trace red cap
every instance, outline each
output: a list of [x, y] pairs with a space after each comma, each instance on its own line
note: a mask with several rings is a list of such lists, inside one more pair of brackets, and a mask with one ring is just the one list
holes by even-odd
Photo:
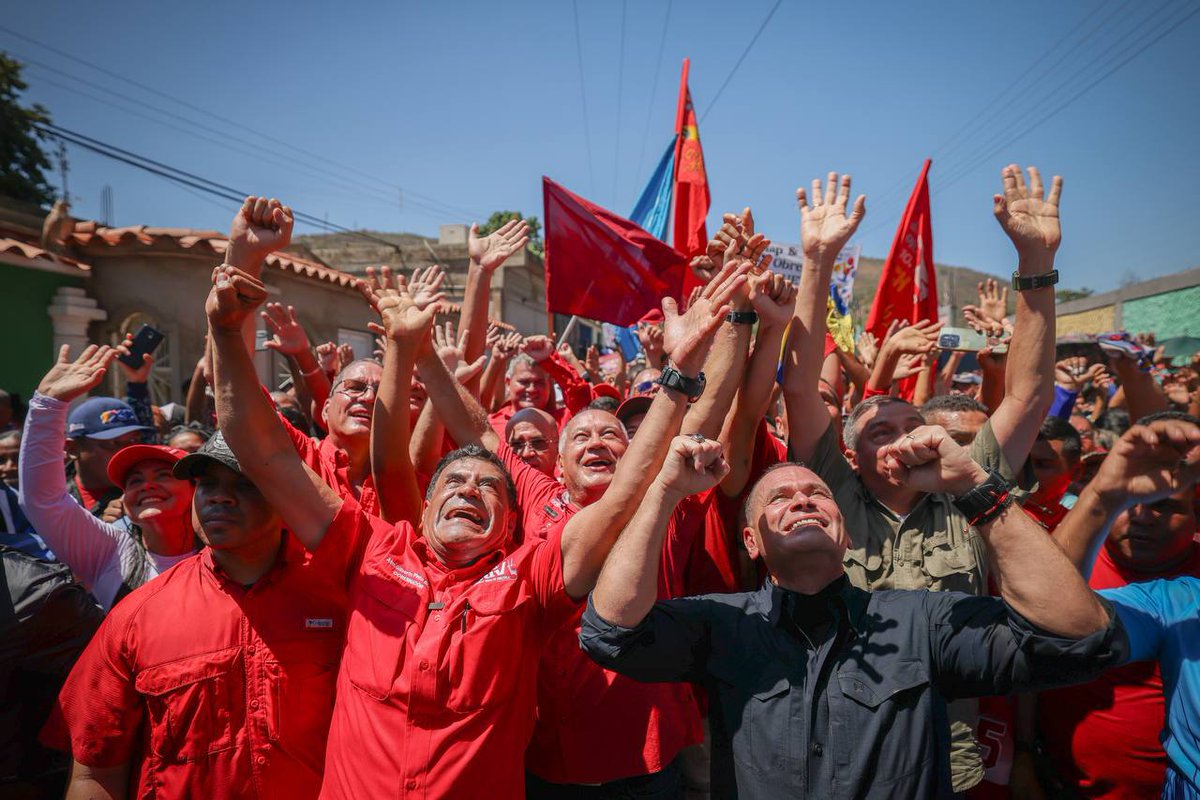
[[651, 405], [653, 398], [649, 396], [635, 396], [627, 399], [619, 406], [616, 412], [617, 418], [624, 424], [631, 418], [638, 415], [647, 413]]
[[161, 460], [173, 465], [189, 453], [180, 449], [163, 445], [141, 444], [135, 444], [126, 447], [117, 452], [110, 460], [107, 466], [107, 472], [110, 479], [116, 485], [123, 488], [128, 471], [137, 464], [146, 460]]
[[638, 320], [639, 323], [656, 324], [665, 322], [665, 317], [661, 309], [656, 308], [649, 311]]
[[607, 397], [619, 400], [623, 399], [619, 390], [612, 385], [606, 382], [600, 382], [592, 386], [593, 395], [596, 397]]

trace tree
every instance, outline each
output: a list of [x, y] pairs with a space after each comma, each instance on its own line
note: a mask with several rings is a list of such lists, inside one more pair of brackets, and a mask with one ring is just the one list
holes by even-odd
[[0, 51], [0, 194], [24, 202], [47, 208], [54, 199], [54, 191], [47, 181], [44, 171], [52, 167], [40, 144], [47, 136], [34, 126], [51, 121], [48, 111], [39, 104], [24, 106], [19, 103], [20, 94], [27, 89], [27, 85], [21, 78], [22, 65]]
[[486, 222], [480, 225], [479, 231], [481, 236], [486, 235], [496, 230], [509, 221], [523, 218], [529, 226], [529, 242], [527, 246], [530, 250], [540, 257], [544, 256], [544, 246], [540, 234], [541, 227], [538, 218], [534, 216], [526, 217], [518, 211], [505, 210], [492, 213]]
[[1094, 293], [1093, 289], [1086, 287], [1078, 289], [1063, 288], [1056, 291], [1056, 302], [1063, 303], [1088, 297]]

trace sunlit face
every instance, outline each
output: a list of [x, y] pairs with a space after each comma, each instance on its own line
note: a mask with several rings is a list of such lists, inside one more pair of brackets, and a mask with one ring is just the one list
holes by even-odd
[[1080, 434], [1082, 449], [1082, 454], [1086, 455], [1096, 450], [1095, 431], [1094, 427], [1089, 419], [1081, 415], [1076, 414], [1069, 417], [1069, 423]]
[[978, 411], [964, 411], [938, 410], [926, 414], [927, 424], [939, 426], [945, 429], [952, 439], [961, 446], [969, 448], [988, 418], [984, 412]]
[[553, 476], [557, 457], [556, 448], [556, 431], [547, 429], [529, 421], [521, 421], [513, 424], [507, 434], [508, 445], [523, 462], [546, 475]]
[[924, 424], [924, 420], [914, 407], [905, 402], [891, 402], [868, 409], [856, 422], [857, 440], [852, 456], [855, 465], [861, 475], [872, 476], [895, 485], [900, 485], [884, 467], [883, 461], [880, 457], [881, 451], [901, 437]]
[[422, 531], [427, 541], [443, 563], [456, 566], [469, 564], [502, 546], [515, 527], [515, 517], [511, 512], [506, 479], [502, 470], [495, 464], [478, 458], [465, 457], [452, 462], [443, 469], [432, 488], [422, 513]]
[[538, 366], [520, 362], [514, 369], [508, 380], [508, 394], [509, 400], [515, 408], [533, 408], [544, 409], [548, 406], [551, 394], [551, 382], [545, 371]]
[[379, 364], [362, 360], [347, 367], [332, 388], [323, 410], [326, 429], [335, 442], [369, 438], [375, 398], [377, 394], [383, 368]]
[[161, 515], [165, 516], [185, 514], [191, 505], [193, 490], [189, 481], [175, 478], [172, 474], [172, 463], [165, 460], [147, 459], [136, 464], [128, 470], [125, 477], [123, 503], [133, 522], [141, 524]]
[[15, 489], [18, 485], [18, 474], [20, 441], [19, 437], [13, 436], [0, 438], [0, 480]]
[[411, 423], [414, 424], [418, 416], [423, 408], [428, 396], [426, 388], [423, 383], [414, 372], [410, 380], [410, 395], [409, 402]]
[[203, 471], [194, 481], [193, 511], [201, 539], [214, 550], [231, 550], [258, 545], [270, 537], [278, 537], [282, 528], [281, 518], [253, 483], [239, 473], [215, 462], [208, 462]]
[[628, 438], [619, 420], [611, 413], [599, 410], [588, 410], [573, 417], [564, 428], [559, 456], [559, 462], [563, 481], [574, 502], [585, 504], [599, 497], [611, 482], [618, 462], [628, 448]]
[[813, 558], [831, 570], [839, 568], [849, 543], [842, 514], [828, 486], [812, 470], [796, 465], [789, 465], [769, 471], [753, 489], [747, 508], [746, 526], [743, 530], [744, 543], [751, 558], [763, 557], [769, 572], [774, 575], [785, 575], [804, 565], [813, 565]]
[[68, 439], [66, 443], [67, 452], [76, 460], [77, 474], [84, 486], [93, 489], [108, 488], [114, 486], [107, 474], [107, 465], [112, 456], [124, 447], [141, 442], [141, 432], [133, 431], [118, 437], [110, 439], [98, 439], [87, 437]]
[[1190, 488], [1150, 504], [1136, 505], [1119, 515], [1112, 526], [1106, 545], [1109, 554], [1118, 565], [1150, 574], [1168, 569], [1184, 561], [1190, 553], [1197, 528], [1197, 519], [1193, 492]]

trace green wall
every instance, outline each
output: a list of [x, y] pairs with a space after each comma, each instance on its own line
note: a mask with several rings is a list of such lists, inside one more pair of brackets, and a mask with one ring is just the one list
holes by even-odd
[[0, 343], [0, 387], [7, 391], [19, 393], [23, 399], [28, 400], [41, 378], [50, 367], [53, 355], [53, 326], [46, 310], [59, 286], [83, 286], [79, 278], [4, 264], [0, 264]]
[[1122, 327], [1129, 332], [1154, 332], [1159, 340], [1185, 335], [1200, 336], [1200, 285], [1127, 301], [1122, 304]]

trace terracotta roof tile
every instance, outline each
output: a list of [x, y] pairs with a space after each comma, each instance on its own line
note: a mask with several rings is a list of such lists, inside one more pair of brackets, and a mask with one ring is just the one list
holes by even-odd
[[75, 268], [82, 272], [90, 272], [91, 266], [80, 261], [53, 253], [33, 244], [10, 238], [0, 238], [0, 253], [18, 256], [33, 261], [42, 261], [70, 268]]
[[[67, 240], [67, 244], [87, 250], [103, 245], [114, 246], [139, 244], [145, 246], [166, 245], [222, 257], [228, 244], [225, 236], [218, 231], [140, 226], [113, 228], [100, 226], [93, 221], [79, 222]], [[267, 266], [308, 278], [350, 288], [355, 285], [355, 276], [285, 252], [270, 255], [266, 261]]]

